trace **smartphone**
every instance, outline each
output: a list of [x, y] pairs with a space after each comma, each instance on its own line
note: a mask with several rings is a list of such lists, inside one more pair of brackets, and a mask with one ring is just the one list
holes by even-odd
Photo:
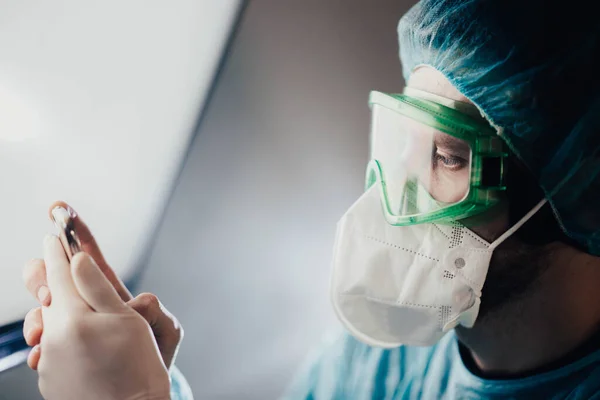
[[69, 212], [64, 208], [59, 206], [54, 208], [51, 213], [54, 223], [58, 230], [58, 237], [70, 262], [74, 255], [81, 251], [81, 243], [74, 228], [74, 224]]

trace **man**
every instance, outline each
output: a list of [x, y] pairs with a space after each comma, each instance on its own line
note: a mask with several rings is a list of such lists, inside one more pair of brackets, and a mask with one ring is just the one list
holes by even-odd
[[[600, 28], [587, 11], [566, 4], [561, 7], [539, 1], [450, 1], [424, 0], [411, 9], [399, 23], [400, 53], [407, 85], [404, 95], [371, 94], [373, 119], [367, 191], [339, 222], [331, 295], [338, 316], [354, 337], [344, 334], [332, 340], [296, 381], [288, 398], [318, 399], [557, 398], [581, 399], [600, 398], [600, 352], [598, 347], [600, 315], [600, 252], [597, 154], [600, 147], [600, 126], [596, 118], [600, 110], [600, 81], [596, 72], [600, 64]], [[506, 146], [502, 151], [489, 135], [476, 114], [484, 118]]]
[[[600, 30], [593, 13], [575, 8], [558, 8], [543, 1], [485, 0], [457, 1], [423, 0], [404, 16], [399, 25], [400, 48], [407, 88], [401, 95], [372, 92], [370, 101], [373, 112], [371, 160], [367, 169], [367, 192], [346, 212], [338, 226], [333, 265], [332, 302], [337, 315], [349, 332], [333, 339], [299, 376], [287, 395], [293, 399], [600, 398], [600, 352], [596, 343], [600, 311], [600, 230], [596, 155], [600, 147], [599, 96]], [[115, 286], [107, 266], [96, 266], [82, 255], [71, 266], [75, 291], [64, 273], [66, 285], [54, 284], [56, 290], [71, 292], [70, 299], [84, 310], [71, 319], [71, 328], [78, 330], [98, 304], [107, 314], [134, 315], [119, 304], [104, 284], [102, 297], [88, 293], [100, 268]], [[165, 379], [146, 335], [138, 332], [145, 339], [121, 361], [137, 356], [148, 360], [140, 371], [129, 370], [129, 378], [112, 376], [105, 370], [93, 376], [98, 392], [110, 390], [103, 382], [113, 379], [127, 393], [165, 393]], [[68, 362], [94, 366], [87, 355], [114, 352], [110, 342], [94, 343], [82, 335], [70, 335], [79, 352], [64, 353], [61, 359], [52, 350], [58, 345], [50, 340], [48, 366]], [[58, 372], [40, 377], [48, 393], [59, 393], [62, 374]], [[28, 317], [29, 344], [38, 344], [43, 318]], [[61, 271], [48, 243], [48, 284], [55, 306], [52, 274]], [[47, 348], [42, 340], [41, 352], [33, 353], [30, 364], [45, 360]], [[176, 348], [177, 339], [165, 344], [155, 330], [159, 349]], [[35, 295], [43, 279], [28, 279], [28, 286]], [[160, 384], [141, 385], [141, 377], [152, 374]], [[51, 326], [57, 326], [61, 313], [46, 313]], [[104, 329], [102, 324], [94, 324], [94, 332]], [[130, 338], [123, 330], [123, 344]], [[138, 383], [128, 386], [120, 380]]]

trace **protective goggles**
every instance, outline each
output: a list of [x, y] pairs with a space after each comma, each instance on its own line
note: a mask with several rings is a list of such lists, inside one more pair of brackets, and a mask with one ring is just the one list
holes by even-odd
[[372, 110], [372, 118], [370, 144], [370, 159], [365, 180], [367, 189], [376, 182], [380, 182], [382, 204], [387, 221], [394, 225], [410, 225], [429, 222], [449, 223], [484, 212], [499, 202], [505, 189], [504, 174], [505, 160], [508, 155], [503, 140], [497, 136], [496, 130], [482, 117], [476, 107], [418, 90], [406, 88], [403, 94], [387, 94], [374, 91], [370, 93], [369, 104]]

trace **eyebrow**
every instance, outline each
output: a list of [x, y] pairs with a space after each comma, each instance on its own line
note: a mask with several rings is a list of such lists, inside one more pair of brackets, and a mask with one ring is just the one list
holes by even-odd
[[444, 133], [440, 132], [436, 132], [434, 136], [434, 142], [436, 146], [441, 147], [448, 150], [457, 152], [461, 155], [470, 155], [471, 148], [467, 142]]

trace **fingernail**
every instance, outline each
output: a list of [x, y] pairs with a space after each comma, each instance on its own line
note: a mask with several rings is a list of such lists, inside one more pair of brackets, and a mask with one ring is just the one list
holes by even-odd
[[49, 299], [50, 292], [48, 288], [46, 286], [42, 286], [38, 289], [37, 296], [38, 300], [42, 305], [46, 305]]
[[24, 336], [26, 340], [30, 338], [31, 336], [31, 334], [33, 330], [33, 328], [29, 328], [31, 329], [28, 329]]
[[61, 225], [67, 224], [69, 219], [71, 218], [69, 212], [64, 208], [59, 206], [54, 208], [51, 213], [53, 221]]

